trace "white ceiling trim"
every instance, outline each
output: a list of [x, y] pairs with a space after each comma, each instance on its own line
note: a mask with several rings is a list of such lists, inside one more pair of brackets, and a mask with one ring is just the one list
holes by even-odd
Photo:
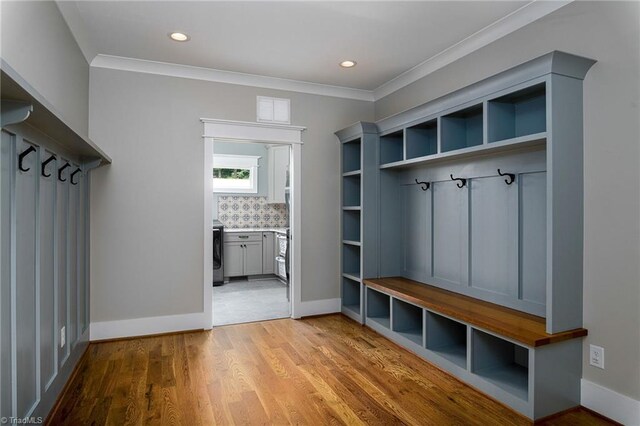
[[378, 87], [373, 92], [375, 101], [385, 97], [453, 62], [525, 26], [551, 13], [572, 2], [574, 0], [566, 0], [546, 1], [534, 0], [508, 15], [437, 54]]
[[373, 91], [336, 86], [250, 74], [177, 64], [106, 55], [98, 54], [89, 65], [96, 68], [103, 68], [145, 73], [215, 82], [264, 88], [297, 92], [365, 101], [373, 101]]

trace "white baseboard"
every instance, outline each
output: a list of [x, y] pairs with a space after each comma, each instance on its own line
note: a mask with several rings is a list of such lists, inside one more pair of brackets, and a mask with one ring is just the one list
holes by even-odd
[[199, 329], [205, 329], [204, 324], [204, 315], [201, 311], [200, 313], [194, 313], [154, 317], [149, 317], [124, 320], [97, 322], [90, 323], [90, 341], [119, 338], [140, 336], [165, 333]]
[[302, 317], [334, 313], [340, 312], [341, 300], [339, 297], [334, 299], [326, 299], [311, 301], [301, 302], [298, 309], [296, 311], [296, 317]]
[[634, 399], [592, 382], [585, 379], [581, 379], [581, 405], [605, 416], [626, 426], [640, 426], [640, 402]]

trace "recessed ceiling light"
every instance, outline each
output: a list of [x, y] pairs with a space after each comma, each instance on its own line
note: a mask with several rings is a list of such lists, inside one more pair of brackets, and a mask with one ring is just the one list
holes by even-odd
[[173, 33], [169, 33], [169, 36], [172, 40], [180, 42], [185, 42], [190, 40], [190, 37], [186, 34], [179, 32], [171, 32]]
[[353, 67], [357, 64], [355, 61], [351, 60], [344, 60], [346, 61], [342, 61], [339, 65], [344, 68], [349, 68]]

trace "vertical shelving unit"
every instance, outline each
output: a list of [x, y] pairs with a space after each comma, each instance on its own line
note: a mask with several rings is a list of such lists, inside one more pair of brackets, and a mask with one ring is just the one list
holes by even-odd
[[341, 312], [360, 323], [364, 323], [364, 290], [362, 279], [368, 276], [377, 276], [377, 236], [378, 156], [378, 146], [377, 127], [370, 123], [358, 123], [336, 134], [341, 142], [341, 169], [342, 173], [341, 184], [341, 278]]

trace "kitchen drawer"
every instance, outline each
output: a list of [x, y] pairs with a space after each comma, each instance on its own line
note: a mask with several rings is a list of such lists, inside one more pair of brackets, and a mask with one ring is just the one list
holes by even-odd
[[262, 232], [249, 232], [245, 233], [237, 232], [229, 233], [231, 232], [225, 232], [224, 239], [225, 242], [237, 242], [258, 241], [262, 241]]

